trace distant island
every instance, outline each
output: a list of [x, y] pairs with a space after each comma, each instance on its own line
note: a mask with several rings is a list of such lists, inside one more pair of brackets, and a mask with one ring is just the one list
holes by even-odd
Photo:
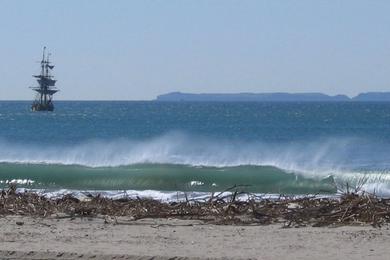
[[156, 101], [189, 101], [198, 102], [202, 101], [215, 102], [328, 102], [351, 101], [374, 102], [390, 102], [390, 92], [372, 92], [362, 93], [352, 98], [345, 95], [338, 95], [332, 96], [321, 93], [285, 93], [281, 92], [273, 93], [211, 93], [203, 93], [199, 94], [176, 92], [169, 93], [157, 96]]

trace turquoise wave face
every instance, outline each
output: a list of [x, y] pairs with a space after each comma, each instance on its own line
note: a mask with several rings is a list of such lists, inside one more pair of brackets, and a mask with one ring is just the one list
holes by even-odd
[[0, 186], [6, 187], [8, 182], [13, 181], [19, 183], [17, 187], [23, 187], [41, 189], [105, 190], [149, 190], [172, 191], [199, 191], [203, 192], [222, 191], [235, 185], [242, 185], [241, 190], [258, 193], [304, 194], [323, 193], [336, 193], [336, 188], [332, 177], [320, 180], [307, 178], [269, 166], [248, 166], [226, 167], [219, 168], [215, 167], [197, 167], [182, 165], [160, 164], [143, 164], [120, 167], [99, 167], [95, 168], [73, 165], [16, 164], [2, 163], [0, 167]]

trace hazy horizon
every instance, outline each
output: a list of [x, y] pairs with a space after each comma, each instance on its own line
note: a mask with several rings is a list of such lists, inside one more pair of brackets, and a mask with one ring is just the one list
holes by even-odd
[[43, 46], [46, 46], [56, 67], [54, 71], [60, 92], [55, 95], [54, 100], [153, 100], [158, 95], [171, 92], [200, 93], [240, 93], [245, 92], [260, 93], [283, 92], [293, 93], [318, 92], [330, 95], [342, 94], [352, 97], [363, 92], [390, 92], [390, 36], [388, 28], [390, 21], [390, 2], [383, 0], [373, 1], [353, 0], [337, 1], [160, 1], [30, 1], [24, 0], [12, 1], [2, 0], [0, 4], [0, 20], [3, 25], [0, 29], [2, 35], [0, 73], [2, 77], [0, 85], [0, 100], [32, 100], [35, 94], [28, 87], [36, 84], [32, 75], [39, 72], [39, 63]]
[[[198, 93], [190, 92], [170, 91], [172, 92], [161, 93], [150, 99], [114, 99], [116, 100], [108, 99], [62, 99], [60, 98], [55, 101], [157, 101], [158, 96], [163, 95], [177, 93], [184, 94], [207, 95], [226, 95], [253, 94], [294, 94], [323, 94], [327, 95], [331, 97], [340, 96], [346, 96], [352, 100], [352, 98], [356, 97], [361, 94], [372, 93], [384, 93], [388, 94], [390, 91], [382, 91], [384, 92], [378, 91], [362, 92], [352, 96], [340, 93], [341, 94], [337, 94], [331, 95], [321, 92], [234, 92], [230, 93], [226, 92], [211, 92], [207, 93], [201, 92]], [[0, 101], [25, 101], [27, 102], [33, 100], [32, 99], [0, 99]]]

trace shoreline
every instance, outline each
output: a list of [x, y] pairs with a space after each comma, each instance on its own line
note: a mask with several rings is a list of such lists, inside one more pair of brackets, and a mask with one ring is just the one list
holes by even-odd
[[159, 219], [152, 219], [132, 220], [127, 217], [122, 217], [105, 219], [93, 218], [79, 218], [73, 219], [61, 218], [21, 216], [7, 216], [0, 219], [0, 253], [0, 259], [170, 259], [174, 258], [187, 259], [316, 259], [361, 259], [365, 258], [374, 259], [387, 259], [390, 239], [390, 226], [386, 225], [381, 228], [375, 228], [368, 226], [346, 226], [335, 228], [321, 227], [284, 228], [276, 224], [262, 226], [254, 225], [212, 225], [199, 220]]
[[228, 195], [222, 193], [214, 195], [201, 201], [193, 200], [166, 203], [150, 199], [140, 198], [129, 198], [111, 199], [96, 195], [83, 200], [67, 195], [57, 198], [50, 198], [31, 192], [18, 193], [15, 185], [6, 190], [1, 190], [0, 198], [0, 259], [196, 259], [315, 259], [319, 260], [340, 259], [360, 259], [365, 258], [382, 260], [388, 258], [390, 239], [390, 199], [379, 198], [369, 194], [346, 193], [336, 199], [320, 197], [284, 198], [272, 200], [247, 196], [248, 200], [238, 200], [240, 193], [235, 191]]

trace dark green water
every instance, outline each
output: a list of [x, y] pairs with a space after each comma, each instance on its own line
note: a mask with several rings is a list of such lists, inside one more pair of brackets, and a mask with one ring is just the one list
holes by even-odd
[[56, 189], [63, 188], [75, 190], [143, 190], [148, 189], [166, 191], [222, 191], [235, 185], [243, 185], [241, 189], [252, 192], [295, 194], [300, 193], [310, 194], [320, 191], [324, 193], [335, 193], [334, 179], [329, 178], [316, 180], [285, 172], [274, 167], [260, 166], [248, 166], [221, 168], [209, 167], [190, 167], [192, 166], [147, 164], [122, 167], [105, 167], [93, 168], [70, 165], [34, 165], [0, 164], [0, 171], [9, 174], [2, 174], [4, 188], [6, 180], [27, 180], [31, 183], [19, 186], [37, 189]]

